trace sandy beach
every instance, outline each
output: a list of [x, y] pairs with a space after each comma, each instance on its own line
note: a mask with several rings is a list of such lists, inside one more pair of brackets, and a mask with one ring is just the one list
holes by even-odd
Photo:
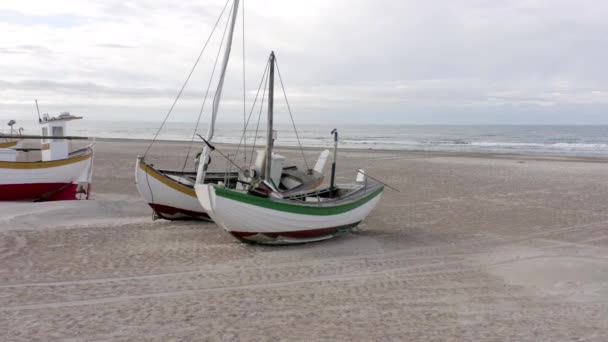
[[[359, 167], [402, 191], [387, 190], [377, 209], [353, 233], [323, 242], [283, 247], [241, 244], [212, 223], [153, 221], [150, 208], [140, 199], [133, 181], [135, 157], [146, 149], [146, 141], [106, 140], [97, 142], [92, 201], [0, 204], [0, 341], [74, 341], [329, 340], [390, 340], [557, 341], [572, 340], [605, 341], [608, 331], [608, 165], [606, 160], [566, 157], [353, 150], [340, 152], [338, 181], [351, 181]], [[165, 167], [180, 168], [185, 152], [184, 143], [156, 143], [149, 157]], [[299, 155], [296, 150], [278, 150], [296, 161]], [[305, 150], [313, 163], [319, 151]], [[214, 162], [225, 167], [219, 155]]]

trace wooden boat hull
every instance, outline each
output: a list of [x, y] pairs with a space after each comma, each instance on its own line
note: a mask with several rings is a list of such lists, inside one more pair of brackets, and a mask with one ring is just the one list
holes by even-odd
[[0, 201], [45, 201], [66, 200], [89, 199], [91, 187], [92, 166], [93, 154], [92, 149], [88, 148], [83, 153], [66, 159], [50, 161], [28, 162], [12, 162], [0, 161]]
[[140, 194], [158, 217], [170, 220], [191, 219], [206, 220], [210, 220], [209, 216], [204, 210], [197, 199], [194, 189], [168, 177], [146, 163], [138, 157], [135, 170], [135, 176], [137, 188]]
[[202, 206], [217, 224], [237, 238], [244, 241], [267, 244], [292, 244], [323, 240], [351, 230], [367, 217], [379, 201], [383, 192], [383, 187], [378, 187], [354, 201], [333, 207], [322, 207], [310, 205], [293, 205], [281, 203], [265, 198], [257, 197], [214, 185], [204, 184], [197, 184], [195, 188]]

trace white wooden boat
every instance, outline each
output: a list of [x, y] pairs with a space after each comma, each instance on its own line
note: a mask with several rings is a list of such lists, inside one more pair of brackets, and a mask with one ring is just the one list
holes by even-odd
[[[194, 189], [194, 185], [196, 177], [196, 172], [191, 172], [164, 170], [155, 168], [140, 157], [137, 160], [135, 171], [135, 175], [137, 188], [140, 194], [153, 210], [154, 214], [159, 218], [170, 220], [187, 219], [195, 219], [210, 220], [209, 216], [204, 210], [197, 199]], [[238, 174], [234, 173], [229, 174], [223, 173], [209, 173], [206, 178], [206, 182], [214, 183], [223, 182], [228, 183], [235, 182]]]
[[235, 237], [243, 241], [270, 244], [286, 244], [301, 243], [324, 240], [349, 231], [365, 219], [378, 203], [383, 192], [383, 185], [379, 183], [360, 184], [337, 186], [337, 192], [333, 198], [326, 197], [330, 194], [329, 188], [292, 197], [284, 198], [271, 196], [263, 197], [253, 194], [249, 191], [237, 190], [214, 184], [200, 184], [196, 186], [197, 195], [203, 207], [217, 224]]
[[[142, 156], [138, 156], [135, 169], [135, 178], [138, 191], [144, 200], [152, 208], [155, 218], [161, 218], [170, 220], [183, 219], [197, 219], [208, 220], [209, 216], [205, 212], [198, 201], [193, 188], [196, 177], [196, 172], [188, 172], [184, 170], [167, 170], [159, 169], [146, 160], [146, 153]], [[219, 81], [213, 103], [213, 116], [217, 115], [218, 107], [223, 85], [223, 81], [232, 45], [233, 33], [238, 11], [239, 1], [235, 0], [229, 13], [228, 32], [224, 49], [224, 59], [220, 74]], [[209, 174], [205, 181], [216, 182], [220, 181], [229, 182], [236, 180], [236, 174], [231, 176], [224, 173], [220, 174]], [[224, 14], [225, 7], [220, 16], [220, 19]], [[188, 83], [189, 76], [183, 86]], [[167, 115], [167, 119], [171, 113], [171, 109]], [[179, 99], [180, 92], [175, 102]]]
[[71, 141], [75, 139], [87, 139], [82, 137], [71, 137], [66, 135], [66, 122], [82, 118], [64, 113], [58, 117], [50, 117], [45, 114], [44, 120], [40, 119], [42, 130], [42, 136], [16, 136], [20, 139], [42, 139], [39, 147], [20, 146], [16, 141], [12, 144], [0, 149], [0, 201], [44, 201], [90, 199], [93, 165], [93, 152], [92, 145], [75, 151], [71, 151]]
[[[205, 176], [206, 165], [199, 165], [198, 176], [195, 190], [202, 207], [218, 225], [240, 240], [268, 244], [290, 244], [317, 241], [327, 239], [354, 228], [369, 215], [379, 201], [384, 189], [384, 183], [368, 181], [367, 176], [363, 171], [359, 171], [356, 182], [348, 185], [335, 185], [335, 165], [337, 149], [337, 130], [332, 131], [335, 141], [331, 185], [322, 190], [280, 191], [283, 177], [277, 177], [281, 168], [276, 166], [279, 159], [273, 151], [275, 135], [273, 129], [273, 99], [275, 56], [271, 53], [268, 65], [268, 113], [266, 150], [258, 153], [258, 162], [255, 168], [247, 170], [242, 169], [237, 186], [231, 187], [225, 184], [210, 184], [198, 181]], [[209, 153], [217, 149], [208, 142], [201, 160], [207, 160]], [[215, 126], [212, 120], [210, 127]]]
[[0, 161], [0, 201], [43, 201], [89, 199], [91, 187], [92, 166], [93, 158], [93, 151], [90, 147], [70, 154], [69, 158], [49, 161], [19, 162]]

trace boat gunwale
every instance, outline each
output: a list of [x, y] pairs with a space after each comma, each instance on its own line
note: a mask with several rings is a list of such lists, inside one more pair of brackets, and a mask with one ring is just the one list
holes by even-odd
[[[341, 214], [360, 207], [380, 195], [381, 195], [384, 189], [384, 185], [380, 183], [372, 183], [364, 186], [350, 193], [344, 198], [313, 203], [309, 202], [304, 202], [285, 199], [259, 197], [236, 190], [230, 189], [212, 184], [207, 184], [213, 187], [216, 196], [243, 203], [278, 211], [309, 215], [321, 215], [325, 216]], [[360, 197], [352, 198], [360, 195]]]
[[[163, 170], [154, 168], [151, 164], [146, 162], [142, 157], [138, 158], [139, 164], [139, 168], [145, 173], [151, 176], [171, 188], [184, 194], [193, 197], [197, 197], [194, 189], [194, 185], [186, 184], [168, 176], [166, 173], [174, 173], [174, 175], [179, 175], [180, 171]], [[190, 172], [183, 172], [183, 174], [187, 174]], [[211, 175], [216, 174], [214, 173], [210, 173]]]
[[93, 150], [90, 146], [71, 153], [68, 158], [46, 161], [0, 161], [0, 169], [20, 169], [24, 170], [31, 169], [43, 169], [56, 167], [74, 164], [91, 158], [93, 154]]
[[[139, 168], [147, 175], [151, 176], [160, 182], [173, 189], [184, 194], [193, 197], [197, 197], [193, 187], [178, 181], [164, 174], [140, 157], [138, 160], [138, 164]], [[147, 178], [145, 182], [149, 182]], [[137, 174], [136, 176], [136, 182], [137, 180]]]
[[14, 141], [10, 141], [0, 142], [0, 149], [9, 149], [16, 146], [19, 142], [20, 141], [16, 140]]

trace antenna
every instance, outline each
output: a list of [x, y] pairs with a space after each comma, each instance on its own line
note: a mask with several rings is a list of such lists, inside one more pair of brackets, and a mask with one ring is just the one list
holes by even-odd
[[333, 159], [331, 173], [330, 188], [330, 192], [331, 196], [333, 196], [335, 191], [335, 177], [336, 165], [338, 146], [338, 133], [337, 128], [334, 128], [331, 132], [331, 133], [334, 137], [334, 144]]
[[36, 98], [35, 102], [38, 116], [39, 120], [39, 123], [43, 122], [42, 121], [40, 114], [38, 103]]

